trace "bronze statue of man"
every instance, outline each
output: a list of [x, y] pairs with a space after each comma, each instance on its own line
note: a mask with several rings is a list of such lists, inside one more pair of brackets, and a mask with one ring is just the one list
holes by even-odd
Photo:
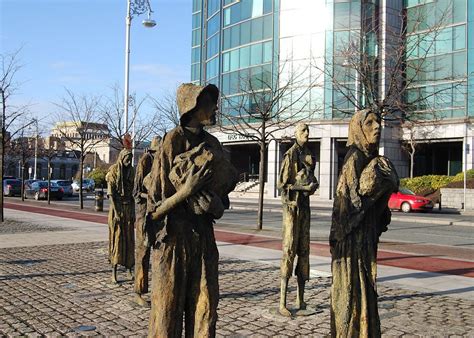
[[133, 193], [136, 205], [136, 216], [135, 229], [136, 233], [135, 250], [135, 277], [134, 282], [135, 300], [137, 304], [144, 306], [148, 305], [142, 295], [148, 292], [148, 287], [149, 283], [148, 278], [150, 258], [151, 244], [154, 240], [153, 235], [145, 232], [152, 227], [146, 227], [147, 200], [148, 196], [147, 184], [145, 184], [146, 177], [150, 173], [154, 156], [158, 152], [161, 139], [160, 137], [154, 137], [151, 142], [150, 146], [140, 158], [136, 167]]
[[347, 145], [349, 149], [344, 161], [335, 196], [329, 241], [332, 259], [331, 312], [331, 332], [333, 337], [380, 337], [381, 333], [377, 302], [376, 279], [377, 267], [376, 262], [379, 237], [386, 230], [391, 218], [391, 213], [388, 207], [388, 200], [392, 192], [397, 190], [399, 182], [396, 170], [388, 158], [378, 155], [379, 142], [381, 133], [381, 117], [369, 109], [357, 112], [351, 119]]
[[185, 336], [206, 337], [215, 337], [219, 295], [218, 276], [218, 253], [213, 228], [214, 219], [220, 218], [229, 204], [227, 193], [233, 190], [238, 179], [237, 171], [226, 158], [224, 151], [218, 140], [202, 128], [215, 124], [219, 92], [216, 86], [210, 84], [204, 87], [191, 84], [183, 84], [178, 88], [177, 101], [180, 114], [180, 125], [164, 136], [160, 156], [155, 156], [151, 174], [149, 215], [157, 232], [156, 240], [152, 254], [152, 302], [150, 315], [149, 336], [156, 337], [180, 337], [182, 333], [183, 315], [185, 315]]
[[128, 135], [124, 139], [124, 149], [122, 149], [115, 164], [110, 167], [106, 177], [108, 189], [108, 195], [110, 204], [108, 217], [109, 235], [109, 259], [112, 266], [112, 283], [117, 283], [117, 265], [123, 265], [128, 271], [130, 279], [133, 276], [132, 271], [134, 264], [134, 226], [135, 218], [134, 201], [132, 196], [134, 177], [134, 170], [132, 166], [132, 162], [131, 141]]
[[295, 257], [298, 257], [295, 271], [298, 286], [297, 299], [297, 310], [306, 310], [306, 304], [304, 300], [304, 291], [305, 283], [309, 278], [309, 253], [310, 231], [310, 209], [309, 196], [313, 194], [318, 187], [318, 183], [314, 173], [315, 164], [311, 153], [307, 146], [309, 131], [307, 124], [297, 124], [296, 129], [296, 141], [285, 154], [279, 176], [278, 187], [281, 191], [283, 206], [283, 255], [281, 263], [281, 291], [279, 309], [280, 315], [291, 316], [286, 304], [288, 281], [292, 274]]

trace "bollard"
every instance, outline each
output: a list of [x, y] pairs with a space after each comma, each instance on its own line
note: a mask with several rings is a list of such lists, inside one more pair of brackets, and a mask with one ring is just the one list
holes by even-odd
[[95, 194], [95, 210], [98, 212], [103, 211], [104, 197], [104, 192], [102, 191], [97, 191]]

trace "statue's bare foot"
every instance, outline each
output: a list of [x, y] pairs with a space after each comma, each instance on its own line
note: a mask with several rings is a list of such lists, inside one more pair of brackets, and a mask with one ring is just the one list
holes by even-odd
[[112, 275], [111, 279], [111, 283], [114, 284], [118, 284], [118, 283], [117, 279], [115, 275]]
[[306, 302], [302, 301], [297, 301], [297, 308], [300, 310], [306, 310], [307, 306]]
[[135, 297], [135, 302], [139, 305], [143, 307], [148, 307], [149, 305], [147, 301], [139, 294], [136, 294]]
[[280, 306], [279, 309], [279, 313], [283, 316], [287, 317], [291, 317], [292, 316], [290, 311], [284, 306]]

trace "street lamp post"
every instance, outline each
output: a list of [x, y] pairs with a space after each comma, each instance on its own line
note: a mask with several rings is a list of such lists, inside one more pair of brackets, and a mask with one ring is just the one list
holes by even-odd
[[128, 118], [129, 96], [129, 77], [130, 55], [130, 33], [131, 21], [134, 16], [140, 15], [146, 12], [148, 13], [148, 18], [142, 21], [143, 26], [151, 28], [155, 26], [156, 22], [150, 18], [152, 11], [149, 0], [127, 0], [126, 32], [125, 62], [125, 71], [124, 106], [124, 130], [123, 134], [125, 135], [128, 130]]

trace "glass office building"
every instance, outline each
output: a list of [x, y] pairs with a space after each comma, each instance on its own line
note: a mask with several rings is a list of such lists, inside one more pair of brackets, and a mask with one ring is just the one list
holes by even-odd
[[[212, 83], [217, 85], [226, 99], [221, 101], [220, 109], [226, 114], [237, 115], [235, 102], [249, 105], [244, 80], [249, 79], [275, 87], [283, 86], [292, 75], [303, 74], [301, 81], [291, 89], [284, 100], [293, 101], [295, 110], [301, 108], [305, 102], [302, 114], [307, 114], [310, 128], [310, 148], [316, 159], [316, 173], [321, 184], [319, 193], [322, 198], [332, 198], [345, 154], [348, 129], [348, 119], [357, 106], [362, 107], [366, 104], [363, 86], [355, 71], [348, 66], [350, 60], [342, 51], [356, 40], [357, 53], [362, 53], [377, 71], [373, 79], [377, 86], [377, 95], [383, 96], [388, 85], [387, 72], [392, 41], [389, 32], [407, 27], [406, 41], [411, 44], [424, 29], [422, 25], [410, 25], [410, 19], [416, 11], [428, 11], [428, 6], [441, 7], [445, 3], [450, 3], [450, 20], [439, 34], [432, 54], [426, 55], [422, 52], [406, 54], [406, 62], [417, 63], [424, 55], [429, 58], [435, 82], [428, 81], [428, 76], [421, 74], [411, 85], [404, 98], [408, 100], [422, 93], [436, 92], [438, 88], [448, 88], [438, 97], [429, 95], [433, 107], [437, 107], [442, 121], [436, 143], [431, 136], [429, 146], [421, 147], [417, 159], [419, 174], [430, 173], [456, 174], [463, 165], [458, 161], [465, 157], [468, 169], [474, 166], [471, 152], [463, 153], [463, 144], [472, 144], [472, 129], [465, 128], [464, 118], [466, 114], [472, 116], [467, 109], [470, 99], [467, 90], [471, 85], [471, 78], [466, 78], [474, 64], [469, 57], [469, 50], [474, 44], [470, 42], [469, 25], [474, 13], [467, 0], [444, 1], [412, 0], [220, 0], [193, 0], [191, 82], [203, 84]], [[233, 163], [246, 178], [258, 177], [259, 148], [257, 144], [236, 134], [223, 133], [216, 127], [212, 132], [230, 152]], [[268, 196], [277, 196], [276, 181], [282, 157], [293, 137], [294, 128], [290, 126], [278, 133], [267, 146], [266, 188]], [[404, 133], [398, 125], [387, 125], [382, 134], [381, 153], [391, 158], [402, 177], [407, 176], [409, 161], [401, 146]], [[269, 91], [263, 86], [256, 91], [265, 99]], [[334, 87], [334, 78], [343, 84], [343, 89]], [[470, 136], [463, 138], [465, 129]], [[424, 110], [421, 105], [412, 109]], [[427, 165], [441, 161], [441, 165]]]

